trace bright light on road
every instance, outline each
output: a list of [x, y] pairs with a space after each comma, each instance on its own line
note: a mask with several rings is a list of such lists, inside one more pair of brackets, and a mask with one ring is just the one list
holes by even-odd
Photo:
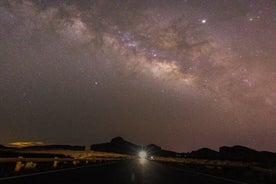
[[147, 157], [147, 153], [144, 151], [140, 151], [138, 154], [138, 155], [141, 159], [145, 159]]

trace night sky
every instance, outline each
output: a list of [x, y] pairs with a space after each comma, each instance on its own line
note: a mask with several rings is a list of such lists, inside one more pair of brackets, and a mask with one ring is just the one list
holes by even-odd
[[121, 136], [134, 143], [143, 144], [155, 143], [165, 149], [184, 152], [206, 147], [217, 149], [221, 146], [243, 145], [259, 150], [276, 151], [276, 1], [272, 0], [177, 0], [173, 1], [163, 0], [90, 0], [71, 1], [39, 0], [1, 0], [0, 5], [0, 145], [16, 141], [40, 141], [50, 144], [75, 144], [86, 145], [108, 141], [115, 136]]

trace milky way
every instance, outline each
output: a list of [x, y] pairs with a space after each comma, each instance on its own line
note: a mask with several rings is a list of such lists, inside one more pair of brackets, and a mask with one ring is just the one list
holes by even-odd
[[203, 147], [218, 149], [219, 146], [240, 144], [260, 150], [268, 150], [275, 151], [276, 132], [276, 3], [271, 0], [241, 0], [225, 1], [221, 0], [129, 1], [125, 0], [111, 1], [33, 1], [29, 0], [17, 1], [2, 0], [0, 4], [0, 116], [0, 136], [2, 145], [15, 141], [42, 141], [48, 143], [87, 144], [106, 141], [113, 137], [120, 135], [127, 139], [140, 144], [156, 143], [164, 148], [179, 151], [189, 151]]

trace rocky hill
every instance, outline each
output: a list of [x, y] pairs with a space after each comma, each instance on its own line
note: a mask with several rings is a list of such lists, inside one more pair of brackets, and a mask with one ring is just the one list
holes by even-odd
[[107, 143], [97, 144], [92, 144], [91, 146], [91, 150], [97, 151], [112, 152], [116, 153], [127, 154], [136, 155], [139, 151], [144, 150], [150, 155], [161, 156], [169, 156], [174, 157], [176, 156], [176, 152], [160, 149], [162, 148], [156, 145], [152, 144], [150, 144], [145, 146], [139, 145], [137, 145], [125, 140], [121, 137], [116, 137], [111, 140], [111, 141]]

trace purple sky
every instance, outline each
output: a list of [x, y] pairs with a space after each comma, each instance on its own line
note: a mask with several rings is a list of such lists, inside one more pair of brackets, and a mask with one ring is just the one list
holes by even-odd
[[276, 3], [272, 0], [177, 0], [173, 1], [109, 0], [82, 1], [26, 0], [19, 1], [1, 0], [0, 6], [0, 145], [16, 141], [40, 141], [50, 144], [89, 144], [109, 141], [112, 137], [121, 136], [130, 141], [141, 144], [155, 143], [166, 149], [178, 151], [190, 151], [204, 147], [216, 149], [224, 145], [243, 145], [259, 150], [276, 151]]

